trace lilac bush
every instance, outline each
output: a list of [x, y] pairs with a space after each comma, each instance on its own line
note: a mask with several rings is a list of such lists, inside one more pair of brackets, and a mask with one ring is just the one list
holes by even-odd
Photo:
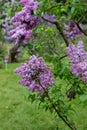
[[[29, 60], [23, 63], [22, 63], [21, 67], [17, 68], [15, 71], [22, 79], [18, 82], [22, 85], [28, 87], [29, 90], [33, 92], [39, 92], [40, 94], [37, 99], [41, 102], [39, 103], [44, 103], [46, 108], [53, 111], [53, 109], [56, 113], [65, 123], [71, 130], [76, 130], [76, 128], [72, 125], [74, 124], [70, 122], [67, 117], [67, 111], [70, 109], [65, 110], [64, 107], [68, 108], [72, 107], [65, 104], [68, 104], [64, 102], [64, 96], [62, 89], [62, 84], [64, 87], [64, 83], [63, 84], [55, 82], [54, 77], [52, 72], [47, 66], [44, 61], [42, 57], [38, 57], [34, 55], [32, 56], [31, 56]], [[69, 44], [68, 38], [75, 39], [76, 35], [81, 34], [80, 30], [76, 26], [75, 22], [71, 21], [70, 20], [67, 26], [66, 24], [66, 31], [64, 32], [61, 27], [59, 22], [56, 20], [55, 15], [50, 15], [47, 14], [43, 15], [45, 20], [47, 21], [48, 25], [52, 25], [57, 28], [59, 32], [66, 44], [67, 48], [68, 55], [71, 61], [72, 65], [70, 69], [74, 75], [78, 77], [79, 76], [83, 81], [87, 83], [87, 52], [85, 52], [83, 42], [79, 40], [77, 47], [73, 44]], [[22, 42], [28, 41], [33, 34], [32, 29], [38, 25], [40, 21], [39, 17], [34, 15], [34, 11], [37, 10], [39, 5], [38, 2], [34, 2], [34, 0], [20, 0], [20, 5], [22, 6], [22, 10], [20, 12], [16, 13], [14, 17], [13, 16], [12, 21], [14, 28], [9, 33], [11, 41], [12, 39], [18, 46]], [[77, 91], [76, 89], [72, 89], [73, 87], [75, 85], [76, 86], [78, 82], [77, 79], [73, 78], [71, 73], [67, 71], [67, 68], [65, 64], [63, 68], [63, 64], [61, 61], [62, 58], [66, 57], [66, 55], [60, 57], [53, 55], [55, 56], [51, 57], [51, 61], [53, 60], [54, 63], [52, 63], [54, 67], [55, 72], [54, 73], [56, 79], [59, 82], [60, 79], [65, 80], [65, 86], [69, 82], [70, 84], [69, 89], [71, 89], [68, 93], [66, 93], [67, 98], [70, 99], [75, 98]], [[52, 89], [49, 89], [52, 86], [53, 86]], [[34, 93], [30, 95], [37, 94], [35, 93]], [[73, 81], [73, 79], [75, 80], [77, 81]], [[50, 91], [45, 91], [48, 90]]]
[[87, 83], [87, 53], [84, 49], [84, 46], [83, 41], [79, 41], [77, 47], [73, 44], [70, 44], [67, 48], [68, 55], [72, 64], [71, 68], [70, 69], [72, 73], [76, 76], [80, 76], [81, 79], [86, 83]]
[[27, 86], [29, 89], [30, 90], [33, 92], [35, 91], [42, 92], [49, 87], [51, 87], [54, 83], [54, 79], [53, 75], [51, 71], [46, 65], [43, 59], [44, 58], [39, 57], [41, 58], [38, 58], [34, 55], [30, 57], [29, 61], [27, 61], [24, 63], [23, 63], [21, 67], [16, 69], [15, 72], [16, 73], [18, 73], [22, 78], [23, 79], [18, 82], [24, 86]]

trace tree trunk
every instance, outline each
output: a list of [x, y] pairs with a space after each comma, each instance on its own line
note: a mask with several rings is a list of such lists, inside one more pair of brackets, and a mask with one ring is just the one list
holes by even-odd
[[16, 44], [9, 50], [9, 54], [8, 61], [9, 63], [18, 62], [18, 60], [16, 56], [18, 55], [18, 51], [17, 51], [20, 46]]

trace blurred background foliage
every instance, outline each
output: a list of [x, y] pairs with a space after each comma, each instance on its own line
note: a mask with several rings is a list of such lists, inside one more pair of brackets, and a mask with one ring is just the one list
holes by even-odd
[[[61, 29], [64, 30], [64, 27], [66, 23], [70, 20], [74, 20], [74, 21], [84, 25], [84, 30], [87, 31], [87, 30], [85, 27], [85, 26], [87, 23], [87, 1], [85, 0], [48, 0], [38, 0], [39, 4], [39, 9], [33, 14], [40, 16], [41, 22], [39, 26], [33, 30], [34, 32], [33, 36], [28, 43], [24, 46], [23, 45], [23, 49], [21, 49], [20, 54], [22, 51], [22, 55], [24, 50], [26, 47], [27, 52], [29, 55], [34, 54], [40, 55], [46, 58], [47, 54], [49, 58], [51, 55], [56, 55], [59, 57], [63, 56], [65, 53], [64, 45], [65, 46], [63, 39], [55, 26], [56, 25], [53, 25], [48, 22], [44, 21], [41, 17], [42, 14], [45, 14], [54, 15], [56, 20], [60, 23]], [[20, 11], [22, 8], [19, 3], [19, 0], [0, 0], [0, 42], [1, 40], [3, 44], [9, 43], [8, 42], [5, 38], [6, 34], [7, 35], [6, 31], [7, 31], [5, 27], [4, 28], [4, 24], [8, 24], [10, 26], [12, 25], [11, 20], [15, 13]], [[12, 45], [14, 44], [13, 42]], [[60, 53], [61, 52], [63, 53]]]

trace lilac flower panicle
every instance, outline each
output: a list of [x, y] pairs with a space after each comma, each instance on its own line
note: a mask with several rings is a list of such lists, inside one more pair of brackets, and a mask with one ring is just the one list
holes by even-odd
[[41, 58], [38, 58], [34, 55], [30, 57], [29, 61], [26, 61], [24, 64], [23, 62], [21, 67], [16, 69], [15, 72], [16, 73], [20, 76], [23, 77], [21, 78], [23, 79], [18, 82], [24, 86], [27, 86], [29, 89], [30, 90], [33, 92], [35, 91], [42, 92], [46, 89], [54, 84], [54, 79], [53, 75], [51, 71], [46, 65], [43, 59], [44, 58], [39, 57]]
[[12, 18], [12, 20], [11, 20], [14, 26], [14, 30], [13, 28], [9, 33], [10, 33], [10, 37], [11, 41], [15, 41], [16, 44], [18, 44], [22, 42], [24, 42], [30, 39], [31, 36], [33, 35], [32, 30], [33, 28], [37, 26], [40, 22], [40, 18], [39, 17], [34, 15], [34, 11], [38, 8], [39, 5], [38, 2], [34, 2], [34, 0], [20, 0], [20, 3], [23, 7], [21, 11], [15, 14]]
[[67, 48], [67, 52], [69, 57], [72, 64], [72, 66], [70, 68], [71, 72], [76, 76], [80, 76], [81, 79], [86, 83], [87, 83], [87, 53], [84, 49], [84, 45], [82, 41], [79, 41], [77, 47], [73, 44], [70, 44]]

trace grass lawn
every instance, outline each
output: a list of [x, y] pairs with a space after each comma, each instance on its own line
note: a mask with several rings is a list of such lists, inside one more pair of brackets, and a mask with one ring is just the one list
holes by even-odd
[[[20, 78], [18, 75], [14, 74], [14, 69], [18, 67], [21, 64], [15, 63], [17, 64], [9, 64], [7, 70], [5, 70], [5, 66], [3, 69], [0, 69], [0, 130], [56, 130], [56, 124], [55, 119], [53, 114], [51, 115], [49, 111], [46, 111], [46, 112], [42, 109], [38, 109], [38, 104], [32, 103], [34, 104], [31, 104], [28, 98], [28, 93], [29, 93], [26, 87], [23, 87], [17, 83]], [[87, 107], [84, 107], [78, 104], [77, 101], [76, 104], [74, 103], [73, 107], [76, 108], [76, 113], [71, 112], [71, 116], [76, 124], [78, 130], [87, 130]], [[57, 130], [69, 130], [66, 125], [62, 123], [59, 121], [58, 123], [60, 127], [58, 128], [61, 128]]]

